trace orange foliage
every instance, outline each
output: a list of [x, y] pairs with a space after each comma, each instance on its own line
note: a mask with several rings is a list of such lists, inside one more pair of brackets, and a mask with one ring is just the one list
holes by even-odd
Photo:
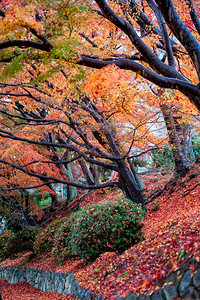
[[[150, 145], [161, 144], [164, 139], [155, 136], [151, 131], [151, 126], [156, 123], [158, 123], [157, 116], [157, 112], [155, 108], [156, 101], [155, 97], [151, 99], [152, 94], [150, 90], [143, 90], [142, 88], [136, 87], [136, 82], [139, 87], [139, 79], [136, 79], [131, 72], [122, 70], [114, 65], [109, 65], [101, 69], [90, 72], [84, 85], [84, 90], [95, 103], [98, 107], [108, 118], [118, 134], [121, 146], [122, 148], [127, 149], [134, 138], [134, 147], [143, 150], [149, 149]], [[147, 101], [150, 97], [151, 101]], [[144, 82], [142, 84], [144, 87]]]

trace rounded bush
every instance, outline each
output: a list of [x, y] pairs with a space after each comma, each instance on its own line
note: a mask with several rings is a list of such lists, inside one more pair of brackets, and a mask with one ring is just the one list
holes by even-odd
[[74, 256], [88, 260], [93, 260], [99, 256], [102, 253], [110, 251], [116, 251], [121, 253], [130, 247], [139, 242], [143, 239], [142, 235], [143, 219], [145, 214], [140, 205], [137, 205], [127, 199], [119, 200], [108, 201], [105, 203], [97, 205], [87, 205], [79, 211], [71, 215], [69, 219], [62, 226], [55, 236], [55, 240], [53, 252], [58, 262], [62, 262], [69, 257]]

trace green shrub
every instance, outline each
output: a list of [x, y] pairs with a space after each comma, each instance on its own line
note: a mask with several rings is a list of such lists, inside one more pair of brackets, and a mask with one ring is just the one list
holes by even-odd
[[125, 199], [123, 200], [117, 200], [109, 201], [105, 203], [97, 205], [88, 205], [77, 212], [72, 214], [68, 220], [61, 226], [55, 237], [53, 253], [58, 263], [61, 263], [68, 258], [72, 256], [89, 260], [93, 260], [99, 256], [102, 253], [109, 251], [116, 251], [121, 253], [130, 247], [139, 242], [143, 239], [142, 235], [143, 219], [145, 214], [140, 205], [133, 204], [130, 200]]
[[0, 250], [2, 249], [7, 242], [9, 238], [13, 235], [13, 232], [10, 230], [5, 230], [1, 232], [0, 235]]
[[32, 195], [33, 199], [37, 204], [40, 207], [49, 206], [51, 203], [51, 198], [49, 193], [43, 193], [40, 191], [38, 192], [34, 192]]
[[64, 218], [57, 220], [54, 221], [45, 228], [40, 228], [37, 235], [36, 235], [33, 247], [35, 253], [45, 253], [51, 251], [52, 248], [54, 243], [54, 238], [55, 234], [59, 228], [61, 223], [65, 221], [63, 221]]
[[1, 258], [4, 259], [18, 253], [22, 251], [33, 251], [33, 245], [37, 231], [38, 231], [37, 227], [33, 227], [31, 226], [24, 230], [18, 231], [17, 233], [13, 233], [9, 231], [9, 236], [5, 238], [5, 243], [1, 249]]
[[0, 235], [0, 260], [4, 259], [4, 258], [6, 254], [6, 249], [9, 242], [9, 240], [13, 235], [14, 237], [14, 233], [10, 230], [5, 230], [1, 232]]

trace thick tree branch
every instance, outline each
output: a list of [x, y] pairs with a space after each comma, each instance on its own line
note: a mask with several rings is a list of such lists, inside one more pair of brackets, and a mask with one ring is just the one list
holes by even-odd
[[[190, 98], [190, 99], [196, 107], [200, 110], [200, 90], [196, 85], [192, 84], [189, 82], [177, 79], [178, 78], [168, 77], [162, 76], [154, 72], [142, 65], [137, 62], [127, 59], [110, 60], [102, 61], [97, 59], [91, 58], [90, 57], [85, 55], [81, 55], [81, 59], [78, 63], [86, 66], [99, 69], [104, 67], [110, 64], [114, 64], [120, 68], [123, 69], [128, 70], [132, 70], [132, 71], [137, 73], [142, 76], [142, 77], [159, 86], [160, 87], [166, 88], [175, 89], [180, 91], [188, 97]], [[194, 97], [191, 96], [194, 95]]]
[[[162, 74], [167, 77], [173, 77], [179, 78], [183, 77], [177, 72], [172, 67], [165, 64], [157, 57], [143, 41], [139, 36], [132, 26], [125, 20], [120, 17], [110, 8], [105, 0], [96, 0], [96, 2], [99, 6], [106, 18], [116, 26], [122, 30], [129, 38], [132, 43], [137, 49], [145, 59], [147, 63], [151, 66], [152, 69], [161, 74]], [[172, 75], [173, 72], [173, 76]]]
[[17, 46], [17, 47], [22, 48], [27, 48], [29, 47], [40, 50], [47, 52], [49, 52], [51, 49], [49, 45], [44, 43], [43, 44], [41, 43], [36, 42], [27, 40], [11, 40], [4, 42], [0, 43], [0, 49], [4, 49]]
[[45, 36], [41, 34], [37, 34], [39, 33], [34, 29], [30, 27], [29, 28], [30, 32], [34, 35], [40, 40], [43, 42], [43, 45], [46, 45], [47, 49], [50, 49], [47, 51], [50, 51], [53, 47], [53, 46]]
[[198, 75], [200, 81], [200, 46], [198, 42], [189, 30], [184, 24], [180, 18], [174, 7], [173, 2], [170, 0], [155, 0], [158, 5], [167, 24], [170, 29], [175, 36], [186, 49], [191, 58], [193, 62]]
[[159, 9], [153, 0], [147, 0], [147, 2], [151, 8], [154, 12], [157, 18], [158, 23], [160, 27], [162, 34], [163, 41], [167, 55], [168, 59], [169, 65], [175, 68], [175, 62], [173, 54], [171, 42], [169, 36], [165, 23], [164, 19]]

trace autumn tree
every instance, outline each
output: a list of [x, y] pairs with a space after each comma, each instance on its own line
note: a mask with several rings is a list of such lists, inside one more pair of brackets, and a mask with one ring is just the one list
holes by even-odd
[[[89, 55], [81, 55], [79, 63], [94, 68], [101, 68], [108, 64], [116, 64], [119, 68], [131, 70], [159, 87], [177, 90], [186, 95], [195, 106], [200, 110], [199, 89], [198, 85], [199, 79], [200, 52], [199, 39], [199, 21], [195, 6], [199, 5], [194, 1], [168, 1], [110, 1], [96, 1], [100, 10], [96, 10], [101, 19], [108, 21], [116, 28], [119, 38], [113, 46], [112, 56], [109, 56], [109, 50], [104, 60], [101, 56], [97, 57]], [[121, 43], [123, 37], [127, 44], [123, 47]], [[191, 70], [190, 75], [186, 69], [186, 66]], [[106, 40], [109, 46], [109, 39]], [[185, 22], [189, 19], [190, 23]], [[88, 37], [92, 37], [92, 33]]]
[[193, 152], [192, 141], [191, 128], [195, 128], [198, 122], [196, 118], [197, 117], [197, 113], [195, 109], [191, 107], [187, 101], [181, 102], [179, 104], [179, 94], [158, 88], [156, 89], [152, 89], [153, 94], [150, 95], [146, 92], [147, 102], [154, 103], [154, 107], [161, 110], [162, 115], [164, 120], [168, 136], [169, 143], [173, 155], [175, 166], [175, 175], [177, 176], [184, 175], [191, 167], [192, 163], [194, 163], [194, 156]]
[[[141, 80], [137, 81], [138, 77], [146, 79], [153, 88], [156, 86], [174, 90], [182, 93], [200, 110], [200, 92], [198, 84], [200, 59], [199, 50], [199, 23], [198, 16], [195, 10], [196, 1], [183, 1], [180, 9], [180, 2], [174, 1], [97, 1], [93, 2], [87, 1], [66, 1], [46, 2], [35, 1], [30, 3], [18, 2], [13, 1], [2, 1], [0, 13], [2, 17], [0, 24], [2, 31], [0, 46], [1, 51], [2, 73], [5, 82], [7, 77], [23, 70], [23, 66], [37, 62], [38, 66], [46, 65], [46, 76], [41, 77], [44, 83], [47, 77], [53, 74], [67, 64], [73, 68], [74, 65], [82, 65], [92, 68], [100, 69], [110, 64], [114, 64], [120, 69], [132, 71], [135, 76], [136, 84], [141, 84]], [[2, 137], [16, 139], [16, 135], [7, 131], [2, 133]], [[46, 146], [58, 147], [57, 139], [56, 144], [47, 142]], [[25, 96], [35, 99], [33, 94], [28, 91]], [[90, 152], [91, 157], [87, 158], [87, 162], [94, 158], [94, 154]], [[184, 102], [185, 98], [180, 97], [179, 101]], [[76, 80], [83, 78], [77, 74]], [[108, 134], [106, 138], [109, 145]], [[191, 23], [186, 23], [189, 18]], [[39, 144], [45, 142], [39, 140]], [[118, 172], [121, 167], [118, 165]], [[12, 96], [12, 92], [7, 93]], [[79, 69], [81, 75], [82, 69]]]
[[[71, 35], [77, 33], [90, 43], [93, 53], [82, 54], [79, 50], [78, 63], [89, 67], [100, 68], [109, 64], [116, 64], [119, 68], [131, 70], [156, 85], [165, 88], [178, 90], [189, 98], [196, 107], [200, 110], [200, 92], [198, 87], [200, 67], [200, 50], [199, 41], [200, 25], [198, 13], [195, 9], [198, 5], [198, 1], [152, 1], [114, 1], [96, 0], [97, 8], [91, 3], [92, 12], [81, 2], [77, 3], [58, 1], [54, 3], [35, 2], [32, 6], [27, 3], [21, 5], [21, 13], [13, 1], [2, 1], [1, 20], [2, 36], [0, 49], [7, 49], [13, 47], [20, 49], [30, 47], [41, 51], [48, 52], [53, 56], [59, 58], [63, 56], [63, 59], [74, 60], [74, 56], [69, 57], [69, 50], [63, 38], [63, 27]], [[14, 50], [9, 57], [8, 52], [3, 52], [1, 61], [6, 62], [14, 59], [24, 52]], [[78, 25], [83, 21], [77, 13], [78, 8], [84, 17], [90, 18], [89, 22], [84, 20], [83, 26], [84, 32], [78, 31]], [[63, 43], [61, 52], [55, 40], [58, 33]], [[48, 29], [56, 22], [60, 22], [59, 27]], [[40, 9], [40, 18], [37, 17], [36, 8]], [[46, 37], [44, 28], [40, 21], [44, 23], [46, 28]], [[9, 37], [13, 33], [16, 38]], [[27, 32], [29, 37], [25, 38]]]
[[[95, 1], [96, 5], [92, 2], [69, 2], [57, 1], [56, 5], [52, 3], [44, 4], [39, 1], [31, 5], [21, 5], [21, 12], [16, 6], [14, 1], [2, 1], [2, 25], [3, 31], [1, 49], [6, 49], [2, 54], [2, 62], [8, 62], [12, 61], [15, 66], [19, 65], [21, 55], [30, 59], [24, 48], [31, 46], [33, 59], [38, 59], [38, 55], [42, 51], [49, 53], [49, 59], [69, 61], [94, 68], [101, 68], [109, 64], [114, 64], [123, 69], [130, 70], [149, 81], [151, 85], [178, 91], [187, 96], [199, 110], [199, 89], [198, 85], [199, 71], [199, 23], [197, 5], [197, 1], [180, 1], [142, 1]], [[174, 160], [178, 163], [176, 170], [188, 169], [181, 154], [179, 154], [179, 158]], [[87, 44], [84, 51], [79, 50], [81, 43], [81, 37], [83, 42]], [[6, 50], [13, 46], [18, 47], [11, 52]], [[178, 101], [185, 102], [185, 98], [180, 96]], [[51, 26], [57, 22], [60, 28]], [[81, 32], [76, 26], [82, 24]], [[67, 40], [63, 32], [69, 34]], [[16, 38], [8, 37], [13, 33]], [[9, 18], [9, 26], [5, 28]], [[55, 40], [59, 34], [59, 41]], [[8, 67], [5, 72], [10, 72]], [[174, 153], [179, 153], [177, 148]], [[26, 34], [30, 35], [28, 40]], [[41, 50], [36, 53], [36, 49]], [[170, 125], [168, 129], [174, 127]], [[173, 142], [173, 147], [177, 144]]]
[[[81, 63], [85, 64], [92, 67], [99, 68], [108, 63], [113, 63], [124, 69], [128, 69], [132, 70], [159, 87], [168, 87], [183, 92], [192, 101], [196, 96], [188, 95], [188, 89], [182, 90], [176, 84], [175, 88], [170, 82], [173, 77], [185, 81], [187, 77], [189, 82], [198, 83], [198, 74], [197, 59], [194, 67], [191, 59], [190, 66], [186, 60], [188, 55], [192, 58], [193, 55], [190, 46], [186, 47], [185, 40], [188, 35], [193, 41], [193, 50], [194, 48], [194, 41], [196, 37], [196, 51], [199, 52], [199, 43], [198, 18], [192, 2], [182, 3], [186, 8], [179, 10], [180, 4], [174, 1], [174, 7], [172, 1], [168, 2], [168, 14], [163, 10], [164, 4], [160, 2], [156, 4], [154, 1], [148, 1], [141, 6], [135, 1], [126, 2], [118, 1], [115, 6], [111, 3], [109, 7], [107, 1], [96, 1], [101, 10], [97, 12], [102, 17], [108, 20], [124, 33], [131, 44], [134, 50], [130, 48], [124, 52], [126, 45], [121, 52], [120, 42], [116, 39], [112, 50], [107, 46], [111, 44], [106, 38], [107, 47], [105, 47], [104, 54], [106, 58], [82, 55]], [[175, 168], [177, 176], [183, 174], [190, 168], [190, 162], [184, 154], [187, 146], [180, 139], [180, 132], [183, 133], [186, 126], [183, 122], [177, 131], [176, 122], [170, 104], [166, 101], [161, 106], [167, 129], [175, 161]], [[176, 13], [175, 8], [184, 22], [179, 19], [172, 16]], [[191, 68], [193, 79], [187, 71], [186, 67]], [[189, 12], [191, 16], [190, 22], [186, 21], [186, 15], [188, 18]], [[186, 34], [185, 38], [181, 39], [180, 32]], [[195, 105], [199, 110], [199, 99]], [[115, 55], [112, 59], [110, 55], [111, 51]], [[169, 23], [169, 14], [172, 13], [172, 15]], [[157, 18], [157, 23], [151, 22]], [[153, 11], [156, 18], [153, 19]], [[181, 98], [179, 94], [178, 98], [179, 102]], [[185, 102], [183, 96], [181, 102]], [[168, 26], [167, 30], [164, 19]], [[177, 40], [172, 37], [172, 33]], [[140, 61], [140, 65], [135, 61]], [[149, 69], [146, 69], [147, 65], [149, 65]], [[155, 74], [159, 72], [159, 77]], [[185, 149], [180, 145], [185, 145]], [[194, 71], [196, 67], [196, 75]], [[174, 21], [173, 26], [171, 21]], [[163, 80], [162, 84], [160, 79]]]
[[[122, 189], [128, 198], [137, 203], [141, 203], [145, 210], [144, 201], [134, 173], [134, 169], [130, 167], [130, 155], [133, 144], [144, 147], [144, 143], [140, 141], [136, 128], [144, 127], [141, 132], [145, 141], [147, 127], [137, 118], [138, 125], [128, 131], [123, 129], [123, 124], [119, 122], [119, 117], [123, 110], [123, 104], [125, 100], [121, 95], [120, 88], [117, 97], [117, 89], [114, 90], [115, 94], [118, 99], [118, 105], [115, 99], [109, 103], [96, 101], [92, 100], [78, 89], [76, 91], [72, 90], [71, 94], [67, 93], [61, 86], [48, 89], [48, 84], [46, 90], [27, 84], [3, 84], [2, 82], [1, 87], [3, 91], [0, 96], [4, 97], [9, 96], [9, 102], [3, 101], [4, 109], [1, 109], [1, 113], [4, 119], [1, 124], [0, 135], [3, 140], [8, 139], [8, 143], [12, 140], [12, 146], [8, 151], [17, 151], [17, 147], [27, 149], [26, 155], [18, 154], [19, 159], [3, 155], [1, 160], [2, 168], [5, 169], [5, 166], [14, 170], [39, 179], [38, 188], [45, 185], [49, 186], [53, 183], [61, 183], [81, 189], [95, 189], [108, 186], [117, 186]], [[88, 170], [88, 164], [93, 167], [97, 166], [115, 171], [119, 175], [118, 181], [99, 183], [96, 179], [92, 169]], [[73, 181], [64, 171], [69, 165], [77, 164], [78, 162], [86, 175], [88, 185]], [[110, 78], [110, 83], [114, 87], [116, 83], [122, 81], [123, 75], [124, 85], [129, 76], [121, 74], [118, 78], [115, 74], [116, 66], [107, 71]], [[42, 147], [41, 149], [35, 148], [31, 151], [31, 145]], [[68, 84], [66, 77], [64, 71], [61, 74]], [[120, 128], [121, 143], [117, 132]], [[110, 86], [110, 99], [112, 96], [111, 85]], [[125, 98], [128, 102], [128, 91]], [[99, 93], [105, 93], [98, 88]], [[16, 177], [12, 179], [16, 184]], [[111, 74], [114, 74], [112, 83]], [[126, 116], [130, 115], [129, 109]], [[45, 152], [48, 159], [44, 158]], [[7, 179], [9, 184], [11, 183], [10, 179]], [[56, 82], [61, 82], [61, 78]], [[118, 118], [114, 119], [115, 114]], [[14, 147], [13, 141], [16, 141]], [[91, 83], [88, 81], [87, 86]]]

